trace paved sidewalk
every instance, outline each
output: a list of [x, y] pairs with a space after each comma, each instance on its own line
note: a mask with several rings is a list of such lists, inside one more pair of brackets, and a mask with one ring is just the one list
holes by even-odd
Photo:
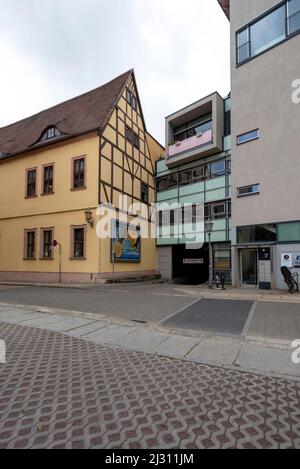
[[178, 288], [183, 292], [191, 294], [197, 294], [204, 298], [216, 298], [229, 299], [246, 300], [280, 302], [285, 302], [296, 303], [300, 304], [300, 293], [291, 294], [287, 291], [283, 290], [261, 290], [249, 288], [234, 288], [228, 287], [224, 290], [215, 288], [213, 290], [209, 290], [207, 286], [200, 286], [198, 287], [184, 287]]
[[35, 311], [7, 306], [0, 306], [0, 322], [19, 325], [51, 331], [62, 332], [67, 335], [80, 338], [98, 345], [114, 347], [193, 362], [234, 369], [239, 369], [298, 379], [300, 378], [300, 365], [293, 364], [292, 357], [291, 341], [265, 340], [263, 338], [251, 339], [244, 337], [236, 337], [220, 336], [207, 332], [197, 332], [173, 330], [158, 326], [154, 327], [122, 321], [114, 321], [98, 315], [72, 312], [61, 312], [61, 314], [48, 314]]
[[[183, 449], [206, 448], [291, 448], [300, 449], [300, 382], [223, 369], [129, 351], [124, 349], [107, 347], [59, 332], [35, 328], [40, 318], [31, 313], [30, 326], [0, 323], [0, 334], [7, 344], [7, 365], [0, 365], [0, 448], [98, 448], [125, 449], [154, 448], [158, 449], [179, 448]], [[64, 318], [56, 318], [59, 329], [64, 329]], [[16, 321], [20, 320], [17, 315], [24, 314], [12, 310]], [[90, 323], [81, 325], [82, 328], [91, 327]]]

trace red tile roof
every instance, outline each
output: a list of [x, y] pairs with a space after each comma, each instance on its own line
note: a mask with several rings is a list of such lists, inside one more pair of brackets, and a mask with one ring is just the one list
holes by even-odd
[[218, 2], [226, 15], [228, 18], [229, 20], [230, 18], [230, 0], [218, 0]]
[[61, 139], [68, 138], [83, 134], [92, 131], [103, 130], [107, 124], [113, 110], [133, 70], [130, 70], [106, 84], [84, 94], [52, 107], [37, 114], [5, 127], [0, 128], [0, 158], [4, 158], [6, 154], [12, 155], [22, 153], [31, 149], [34, 144], [39, 140], [43, 132], [50, 126], [56, 127], [63, 135], [57, 139], [51, 140], [44, 142], [45, 145], [49, 145]]

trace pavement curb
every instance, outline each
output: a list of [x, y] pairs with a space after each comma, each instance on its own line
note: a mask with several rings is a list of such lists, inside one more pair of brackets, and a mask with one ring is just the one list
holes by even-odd
[[[78, 336], [79, 340], [94, 342], [103, 347], [132, 351], [154, 356], [159, 356], [225, 369], [268, 376], [275, 378], [281, 378], [300, 381], [300, 376], [293, 372], [284, 373], [280, 370], [273, 369], [273, 365], [260, 365], [263, 367], [250, 366], [239, 363], [239, 355], [243, 355], [240, 359], [245, 361], [245, 352], [259, 354], [261, 348], [262, 358], [273, 354], [281, 360], [291, 351], [291, 344], [288, 342], [249, 336], [243, 337], [217, 335], [211, 332], [201, 331], [197, 332], [188, 330], [162, 328], [159, 324], [150, 324], [144, 325], [126, 321], [115, 320], [104, 315], [59, 309], [31, 306], [14, 305], [0, 302], [1, 307], [13, 308], [18, 311], [34, 312], [51, 316], [60, 316], [60, 320], [54, 319], [54, 328], [50, 321], [40, 325], [26, 324], [26, 320], [20, 324], [17, 320], [16, 324], [22, 325], [36, 329], [47, 330], [71, 336], [75, 328], [64, 330], [56, 329], [55, 325], [66, 318], [78, 318], [106, 324], [101, 329], [107, 329], [109, 336], [115, 327], [116, 336], [113, 340], [101, 332], [98, 338], [96, 329]], [[193, 338], [199, 341], [187, 353], [179, 355], [175, 344], [181, 337], [181, 342]], [[172, 340], [176, 342], [166, 353], [158, 351], [164, 343]], [[205, 351], [208, 347], [211, 355], [213, 349], [219, 350], [224, 357], [216, 355], [211, 357]], [[129, 335], [129, 343], [118, 342], [118, 337], [123, 337]], [[147, 349], [143, 340], [159, 343]], [[227, 363], [226, 353], [229, 347], [232, 363]], [[134, 340], [137, 334], [140, 338], [135, 344]], [[6, 323], [5, 318], [0, 318], [1, 322]], [[141, 336], [146, 338], [142, 340], [138, 331], [141, 331]], [[232, 360], [233, 348], [236, 352]], [[205, 350], [203, 358], [201, 350]], [[75, 329], [80, 329], [81, 326], [76, 326]], [[8, 322], [14, 324], [13, 320]]]

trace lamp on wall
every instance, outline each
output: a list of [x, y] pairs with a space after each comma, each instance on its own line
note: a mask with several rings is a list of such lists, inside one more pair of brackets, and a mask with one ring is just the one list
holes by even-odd
[[92, 210], [90, 208], [86, 208], [88, 209], [85, 209], [84, 214], [85, 212], [85, 220], [92, 228], [94, 225], [93, 213]]

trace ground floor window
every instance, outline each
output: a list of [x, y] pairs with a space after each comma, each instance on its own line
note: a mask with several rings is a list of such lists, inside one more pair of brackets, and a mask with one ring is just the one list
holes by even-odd
[[237, 240], [238, 244], [251, 243], [255, 242], [256, 243], [272, 242], [276, 242], [277, 238], [277, 228], [276, 224], [270, 224], [266, 225], [256, 225], [237, 227]]
[[78, 226], [74, 227], [74, 225], [71, 229], [71, 258], [76, 259], [83, 259], [85, 258], [85, 254], [86, 232], [86, 227], [84, 226]]
[[226, 283], [231, 283], [231, 249], [229, 248], [225, 248], [219, 247], [216, 245], [214, 246], [213, 255], [213, 266], [214, 276], [218, 273], [219, 275], [224, 274]]
[[53, 237], [53, 228], [48, 228], [50, 229], [42, 229], [41, 232], [41, 258], [44, 259], [52, 259], [53, 255], [52, 245]]
[[32, 260], [36, 258], [36, 230], [26, 230], [25, 233], [25, 239], [24, 254], [24, 258], [28, 260]]

